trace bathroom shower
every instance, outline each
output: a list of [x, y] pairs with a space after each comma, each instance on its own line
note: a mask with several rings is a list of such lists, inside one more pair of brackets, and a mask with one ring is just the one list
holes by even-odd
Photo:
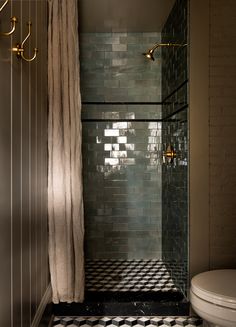
[[[185, 309], [188, 272], [188, 264], [187, 165], [188, 160], [187, 129], [187, 25], [187, 1], [176, 1], [163, 22], [162, 27], [155, 31], [140, 32], [140, 27], [135, 30], [120, 30], [112, 31], [108, 29], [80, 32], [80, 51], [83, 139], [83, 173], [85, 220], [86, 298], [114, 302], [118, 300], [123, 302], [180, 301]], [[159, 65], [149, 65], [145, 58], [155, 61], [154, 53], [157, 48], [162, 48]], [[140, 56], [143, 48], [149, 48], [144, 57]]]

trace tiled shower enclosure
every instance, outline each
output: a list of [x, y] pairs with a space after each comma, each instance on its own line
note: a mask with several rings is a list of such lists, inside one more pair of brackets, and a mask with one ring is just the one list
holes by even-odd
[[[81, 58], [82, 117], [83, 127], [83, 167], [85, 218], [85, 256], [87, 260], [86, 277], [88, 291], [142, 292], [171, 291], [186, 290], [187, 270], [187, 164], [188, 160], [187, 153], [188, 144], [187, 139], [187, 48], [157, 50], [155, 54], [156, 58], [154, 62], [149, 61], [141, 54], [158, 42], [187, 42], [187, 1], [176, 1], [173, 9], [162, 33], [84, 33], [80, 34]], [[177, 154], [173, 161], [168, 161], [162, 157], [168, 146], [172, 144]], [[177, 18], [181, 16], [181, 23]]]

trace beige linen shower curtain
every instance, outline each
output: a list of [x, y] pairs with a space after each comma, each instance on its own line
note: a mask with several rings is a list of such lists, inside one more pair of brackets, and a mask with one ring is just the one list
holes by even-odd
[[81, 139], [81, 124], [80, 120], [81, 104], [79, 78], [79, 57], [77, 0], [48, 0], [49, 5], [48, 46], [48, 68], [49, 102], [48, 143], [49, 160], [48, 173], [48, 203], [49, 225], [49, 262], [54, 303], [63, 302], [82, 302], [84, 297], [84, 266], [83, 243], [84, 233], [82, 187]]

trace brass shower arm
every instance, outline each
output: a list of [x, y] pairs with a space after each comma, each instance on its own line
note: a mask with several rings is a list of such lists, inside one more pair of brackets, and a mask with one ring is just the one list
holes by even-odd
[[158, 43], [154, 45], [150, 50], [150, 51], [154, 51], [156, 48], [161, 47], [166, 47], [179, 46], [177, 47], [181, 46], [185, 46], [188, 44], [184, 44], [170, 43]]
[[153, 54], [155, 50], [159, 47], [183, 47], [188, 45], [186, 44], [170, 43], [158, 43], [156, 44], [145, 53], [142, 54], [149, 59], [153, 60], [153, 61], [155, 60]]

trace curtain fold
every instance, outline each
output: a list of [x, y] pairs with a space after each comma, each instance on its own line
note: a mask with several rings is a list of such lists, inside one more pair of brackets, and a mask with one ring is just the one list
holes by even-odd
[[79, 72], [78, 13], [77, 0], [48, 0], [49, 8], [48, 35], [48, 90], [49, 108], [48, 131], [48, 153], [49, 157], [48, 170], [48, 202], [49, 236], [49, 262], [54, 303], [63, 302], [82, 302], [84, 298], [84, 255], [83, 251], [84, 233], [83, 201], [82, 196], [82, 166], [81, 143], [81, 104]]

